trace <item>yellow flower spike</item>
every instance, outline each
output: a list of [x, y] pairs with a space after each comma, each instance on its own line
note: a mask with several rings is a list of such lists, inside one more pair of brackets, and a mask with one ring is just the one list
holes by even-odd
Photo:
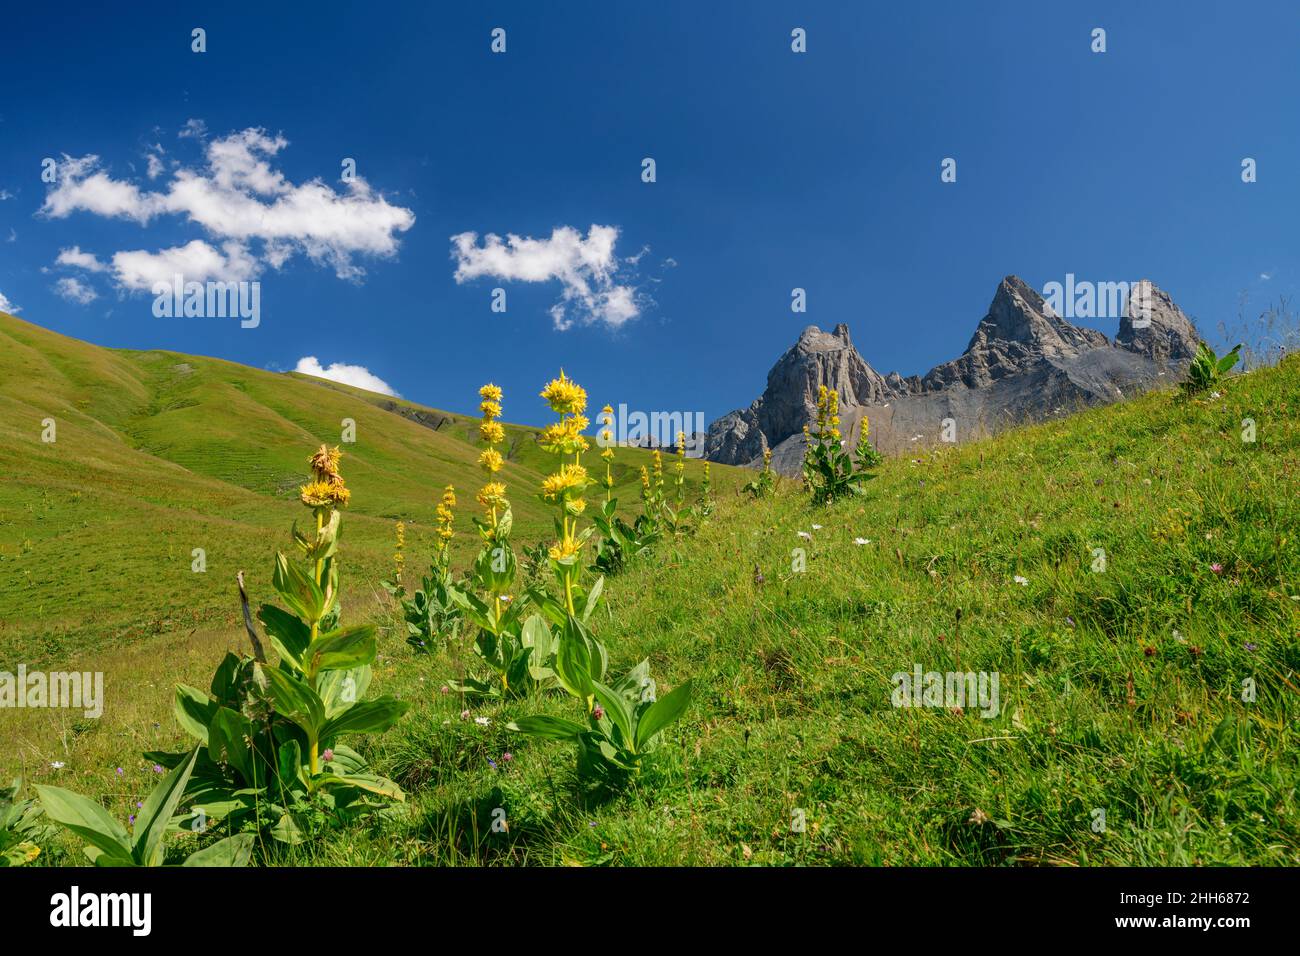
[[490, 383], [481, 387], [479, 391], [480, 397], [485, 400], [498, 403], [502, 400], [503, 394], [501, 388]]
[[500, 453], [493, 448], [488, 448], [481, 453], [478, 459], [479, 465], [491, 475], [497, 472], [503, 467], [503, 459]]
[[480, 438], [487, 444], [492, 445], [502, 443], [505, 438], [505, 434], [504, 427], [498, 422], [484, 419], [480, 424], [479, 429]]
[[502, 413], [502, 409], [499, 402], [488, 400], [483, 400], [480, 405], [480, 410], [485, 420], [491, 421], [500, 417]]

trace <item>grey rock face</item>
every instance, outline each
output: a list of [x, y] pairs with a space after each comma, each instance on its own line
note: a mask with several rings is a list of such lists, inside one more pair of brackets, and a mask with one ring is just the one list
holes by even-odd
[[1199, 341], [1192, 324], [1165, 293], [1152, 285], [1150, 327], [1134, 329], [1132, 319], [1122, 318], [1115, 343], [1098, 331], [1076, 327], [1053, 313], [1039, 294], [1016, 276], [1004, 278], [963, 354], [921, 376], [879, 375], [853, 348], [846, 325], [828, 334], [810, 325], [770, 371], [766, 391], [747, 409], [732, 412], [710, 425], [705, 456], [722, 463], [758, 465], [766, 447], [773, 450], [773, 468], [785, 474], [798, 475], [803, 457], [802, 427], [814, 419], [818, 387], [823, 384], [839, 393], [843, 433], [850, 447], [856, 443], [863, 420], [869, 419], [871, 442], [883, 453], [899, 453], [941, 441], [945, 419], [951, 419], [957, 442], [988, 435], [1010, 426], [1044, 420], [1090, 406], [1110, 403], [1147, 389], [1179, 380]]

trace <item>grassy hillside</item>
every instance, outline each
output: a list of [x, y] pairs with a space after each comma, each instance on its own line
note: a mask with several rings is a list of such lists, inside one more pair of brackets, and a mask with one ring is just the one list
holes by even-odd
[[[219, 360], [164, 352], [101, 349], [0, 313], [0, 630], [0, 667], [66, 657], [89, 647], [134, 643], [143, 636], [236, 622], [233, 575], [243, 568], [254, 593], [266, 593], [274, 550], [287, 547], [290, 523], [304, 518], [296, 489], [307, 479], [306, 457], [321, 443], [339, 444], [343, 419], [356, 421], [356, 443], [344, 445], [344, 473], [355, 494], [347, 526], [348, 562], [369, 586], [351, 599], [373, 608], [379, 579], [391, 568], [395, 520], [405, 520], [410, 554], [427, 554], [434, 503], [444, 484], [454, 484], [468, 506], [481, 483], [475, 418], [442, 412], [306, 376], [276, 374]], [[525, 427], [508, 426], [507, 481], [520, 537], [530, 543], [550, 533], [551, 519], [534, 496], [549, 463]], [[621, 450], [615, 472], [620, 497], [635, 501], [640, 465], [650, 462], [648, 452]], [[460, 510], [458, 546], [471, 546], [470, 507]], [[505, 407], [544, 407], [536, 394], [505, 396]], [[714, 466], [715, 484], [733, 487], [735, 470]], [[206, 551], [207, 573], [191, 571], [195, 548]], [[56, 422], [55, 442], [42, 442], [42, 422], [49, 417]], [[693, 488], [702, 467], [692, 460], [686, 477]], [[479, 397], [466, 394], [464, 406], [474, 408]]]
[[[433, 433], [348, 391], [190, 357], [104, 352], [5, 320], [5, 366], [50, 383], [39, 392], [0, 383], [0, 468], [5, 476], [0, 528], [0, 643], [8, 660], [59, 621], [65, 635], [46, 642], [46, 660], [76, 659], [108, 671], [111, 708], [96, 722], [52, 711], [0, 712], [0, 768], [101, 796], [121, 819], [154, 779], [139, 752], [183, 741], [170, 715], [172, 682], [205, 684], [224, 647], [243, 647], [234, 624], [138, 636], [127, 623], [160, 596], [228, 602], [227, 581], [236, 565], [258, 574], [256, 592], [266, 595], [267, 557], [300, 509], [288, 499], [305, 448], [334, 435], [341, 416], [357, 418], [359, 443], [351, 462], [344, 599], [381, 619], [381, 656], [373, 687], [415, 702], [401, 724], [363, 746], [369, 761], [409, 793], [401, 817], [287, 851], [270, 847], [265, 861], [331, 864], [1300, 864], [1300, 546], [1300, 359], [1229, 380], [1218, 398], [1155, 394], [989, 440], [884, 463], [863, 498], [815, 509], [794, 481], [758, 503], [727, 489], [708, 524], [609, 582], [594, 625], [620, 673], [648, 655], [662, 692], [692, 677], [698, 696], [636, 788], [611, 800], [589, 801], [575, 793], [571, 747], [518, 736], [505, 723], [531, 711], [573, 716], [566, 698], [470, 706], [439, 689], [462, 668], [458, 653], [413, 656], [374, 584], [387, 566], [393, 513], [426, 514], [436, 480], [420, 456], [442, 454], [472, 482], [460, 425]], [[1000, 713], [891, 707], [891, 674], [922, 670], [986, 671], [1000, 676]], [[211, 536], [209, 594], [189, 578], [194, 533]], [[188, 400], [241, 409], [248, 427], [208, 426]], [[58, 450], [33, 440], [46, 413], [60, 419]], [[223, 455], [245, 447], [234, 436], [255, 434], [260, 452], [233, 468]], [[84, 637], [108, 619], [125, 629], [111, 647]], [[72, 843], [58, 844], [47, 862], [79, 862]], [[176, 382], [178, 363], [191, 364], [202, 383]], [[534, 470], [522, 459], [511, 483], [529, 483]], [[495, 809], [505, 810], [509, 832], [491, 832]], [[164, 548], [174, 552], [177, 570], [156, 568]], [[1255, 442], [1242, 441], [1243, 419], [1255, 422]], [[806, 570], [796, 570], [794, 548], [806, 549]], [[85, 597], [107, 586], [111, 602]]]

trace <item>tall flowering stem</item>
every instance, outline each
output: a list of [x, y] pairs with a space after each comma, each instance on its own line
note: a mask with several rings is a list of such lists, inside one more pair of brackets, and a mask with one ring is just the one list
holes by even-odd
[[[337, 539], [339, 511], [350, 501], [350, 494], [339, 471], [341, 449], [323, 444], [308, 460], [313, 479], [299, 490], [300, 501], [313, 511], [316, 528], [316, 540], [311, 542], [295, 533], [299, 546], [313, 558], [313, 577], [316, 587], [324, 592], [324, 608], [334, 606], [335, 575], [326, 576], [327, 562], [331, 561]], [[316, 643], [325, 612], [310, 620], [310, 643]], [[309, 760], [310, 773], [319, 773], [318, 744], [314, 741], [310, 747]]]
[[395, 525], [396, 537], [394, 560], [394, 581], [401, 586], [404, 567], [405, 525], [400, 519]]
[[578, 522], [586, 507], [584, 492], [593, 482], [581, 462], [581, 454], [589, 449], [589, 444], [582, 434], [590, 423], [584, 414], [587, 402], [586, 390], [566, 377], [562, 369], [559, 377], [548, 383], [540, 394], [558, 416], [558, 421], [547, 426], [538, 438], [542, 449], [559, 457], [559, 469], [543, 480], [540, 498], [557, 509], [556, 541], [549, 550], [551, 561], [564, 587], [566, 609], [574, 615], [573, 590], [581, 570], [581, 548], [590, 530], [583, 534], [578, 534]]
[[495, 542], [500, 534], [499, 522], [501, 515], [510, 506], [505, 497], [506, 486], [496, 479], [503, 465], [503, 458], [497, 446], [503, 443], [505, 438], [504, 428], [499, 421], [502, 411], [501, 402], [503, 395], [500, 387], [490, 383], [479, 389], [481, 399], [480, 408], [482, 416], [479, 427], [479, 434], [486, 447], [477, 460], [487, 479], [478, 496], [478, 501], [485, 509], [489, 518], [491, 533], [489, 540]]
[[608, 404], [602, 408], [600, 420], [603, 427], [600, 433], [600, 443], [603, 448], [600, 456], [605, 463], [605, 473], [602, 483], [605, 489], [606, 504], [611, 503], [614, 484], [612, 473], [612, 465], [615, 455], [613, 448], [614, 438], [612, 428], [614, 411]]
[[443, 571], [447, 570], [450, 564], [449, 549], [450, 542], [454, 534], [453, 528], [454, 516], [453, 510], [457, 503], [455, 495], [454, 486], [449, 484], [445, 488], [440, 501], [435, 510], [435, 537], [434, 564]]
[[677, 443], [674, 467], [675, 498], [679, 511], [683, 503], [684, 487], [685, 436], [684, 432], [679, 431], [677, 437]]

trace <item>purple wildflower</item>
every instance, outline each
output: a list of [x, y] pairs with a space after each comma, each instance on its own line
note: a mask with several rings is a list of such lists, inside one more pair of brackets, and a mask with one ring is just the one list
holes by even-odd
[[598, 720], [602, 719], [606, 713], [600, 704], [596, 704], [593, 710], [593, 716]]
[[334, 753], [332, 748], [326, 748], [321, 755], [324, 760], [328, 762], [334, 760]]
[[502, 757], [503, 761], [507, 763], [513, 761], [513, 756], [510, 752], [505, 752]]

